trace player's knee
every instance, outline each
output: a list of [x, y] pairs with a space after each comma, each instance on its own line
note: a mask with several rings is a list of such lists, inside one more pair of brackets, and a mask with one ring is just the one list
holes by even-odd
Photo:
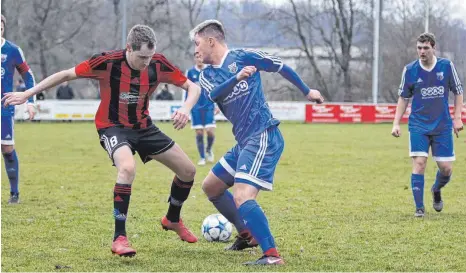
[[122, 165], [118, 167], [118, 181], [125, 184], [128, 183], [132, 183], [135, 177], [136, 169], [134, 164], [126, 163], [128, 164], [122, 164]]
[[193, 181], [196, 173], [196, 169], [194, 165], [190, 161], [190, 163], [183, 167], [177, 175], [181, 180], [186, 182], [191, 181]]
[[222, 195], [220, 194], [224, 191], [223, 189], [219, 189], [219, 187], [215, 185], [216, 184], [212, 181], [205, 179], [202, 184], [202, 189], [207, 196], [208, 198], [212, 198]]
[[203, 192], [208, 196], [206, 197], [212, 198], [210, 197], [215, 197], [215, 195], [213, 193], [212, 186], [209, 182], [208, 180], [204, 180], [202, 184], [202, 188]]
[[252, 196], [246, 192], [244, 191], [236, 191], [234, 194], [234, 201], [236, 205], [238, 208], [244, 203], [249, 200], [255, 199], [254, 198], [254, 196]]
[[426, 162], [425, 160], [421, 160], [417, 159], [419, 160], [414, 160], [413, 165], [413, 172], [417, 174], [424, 174], [426, 166]]
[[451, 164], [449, 165], [445, 165], [440, 167], [439, 169], [442, 175], [447, 176], [451, 176], [452, 172], [452, 166]]
[[14, 145], [1, 145], [1, 150], [2, 154], [10, 154], [12, 153], [14, 149]]

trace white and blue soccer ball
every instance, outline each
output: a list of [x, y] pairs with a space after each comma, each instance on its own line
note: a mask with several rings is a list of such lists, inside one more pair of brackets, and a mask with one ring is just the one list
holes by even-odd
[[207, 216], [204, 220], [202, 224], [201, 231], [205, 239], [210, 242], [226, 242], [230, 239], [232, 232], [233, 227], [231, 223], [221, 214], [214, 214]]

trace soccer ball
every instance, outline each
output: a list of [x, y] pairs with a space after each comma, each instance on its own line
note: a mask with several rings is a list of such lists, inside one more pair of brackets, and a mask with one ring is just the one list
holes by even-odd
[[210, 242], [213, 242], [217, 241], [222, 242], [226, 242], [229, 240], [232, 233], [232, 224], [221, 214], [212, 214], [205, 218], [202, 224], [201, 231], [205, 239]]

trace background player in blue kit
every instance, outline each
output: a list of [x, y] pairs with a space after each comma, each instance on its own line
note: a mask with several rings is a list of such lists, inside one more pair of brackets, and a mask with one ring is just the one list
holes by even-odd
[[[16, 69], [21, 75], [25, 83], [27, 89], [32, 88], [35, 84], [34, 77], [25, 59], [21, 48], [9, 41], [3, 38], [6, 22], [5, 16], [1, 15], [1, 90], [2, 99], [6, 93], [14, 92], [14, 73]], [[14, 119], [15, 107], [11, 105], [6, 107], [2, 103], [1, 110], [1, 149], [5, 164], [6, 172], [8, 176], [10, 184], [10, 197], [8, 203], [13, 204], [19, 203], [19, 165], [14, 143]], [[30, 120], [34, 119], [34, 96], [28, 100], [27, 106]]]
[[[463, 88], [453, 63], [447, 59], [435, 57], [435, 36], [430, 33], [424, 33], [417, 38], [417, 50], [419, 59], [405, 66], [402, 76], [399, 92], [399, 96], [392, 132], [392, 136], [399, 137], [401, 132], [399, 123], [407, 107], [410, 98], [412, 98], [412, 108], [409, 120], [410, 146], [410, 154], [413, 163], [411, 179], [412, 190], [416, 208], [415, 217], [424, 217], [425, 209], [423, 201], [424, 185], [424, 174], [429, 150], [431, 146], [433, 159], [437, 162], [438, 169], [435, 182], [431, 189], [433, 197], [433, 208], [439, 213], [443, 208], [443, 202], [441, 196], [441, 190], [450, 180], [452, 173], [452, 163], [455, 159], [452, 130], [458, 137], [458, 132], [463, 129], [461, 114], [463, 103]], [[452, 121], [449, 111], [448, 100], [450, 90], [454, 95], [454, 117]]]
[[[266, 265], [281, 264], [285, 263], [278, 252], [265, 215], [261, 208], [255, 200], [259, 190], [272, 190], [272, 186], [274, 173], [284, 147], [284, 140], [278, 128], [280, 122], [272, 116], [264, 95], [260, 75], [255, 71], [277, 72], [298, 87], [309, 100], [321, 103], [324, 100], [319, 91], [310, 89], [290, 67], [283, 64], [279, 58], [260, 51], [243, 49], [237, 50], [229, 50], [225, 40], [225, 32], [222, 24], [215, 20], [207, 20], [194, 28], [190, 33], [191, 38], [195, 44], [195, 52], [200, 54], [203, 63], [210, 64], [202, 70], [199, 80], [203, 92], [207, 92], [210, 99], [216, 102], [219, 108], [225, 116], [233, 125], [233, 131], [237, 144], [221, 158], [205, 179], [203, 183], [203, 189], [212, 203], [228, 220], [234, 224], [239, 234], [238, 238], [229, 249], [234, 250], [239, 250], [259, 244], [263, 251], [264, 255], [256, 261], [245, 263], [249, 265], [261, 264]], [[233, 186], [234, 192], [234, 198], [227, 189]]]
[[[215, 138], [215, 131], [216, 125], [214, 115], [215, 117], [215, 105], [208, 97], [207, 92], [202, 92], [198, 101], [191, 111], [191, 119], [192, 129], [194, 129], [196, 133], [196, 142], [200, 158], [197, 165], [206, 165], [206, 158], [209, 163], [214, 161], [214, 155], [212, 148]], [[199, 85], [199, 77], [201, 70], [205, 67], [199, 54], [195, 52], [194, 56], [195, 62], [195, 66], [194, 66], [186, 72], [187, 78]], [[204, 130], [207, 135], [207, 148], [204, 147]], [[186, 100], [187, 93], [185, 91], [182, 99]]]

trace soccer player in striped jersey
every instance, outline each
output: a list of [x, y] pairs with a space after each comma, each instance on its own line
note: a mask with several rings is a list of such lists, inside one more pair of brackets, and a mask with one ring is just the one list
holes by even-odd
[[[278, 126], [280, 122], [273, 117], [264, 96], [260, 75], [257, 71], [277, 72], [296, 86], [309, 100], [321, 103], [324, 100], [319, 91], [310, 88], [304, 83], [293, 69], [283, 63], [280, 58], [273, 56], [261, 51], [244, 49], [229, 50], [225, 40], [225, 32], [222, 24], [216, 20], [207, 20], [197, 26], [191, 31], [190, 35], [195, 44], [195, 52], [200, 54], [203, 63], [210, 64], [200, 73], [200, 82], [202, 90], [207, 92], [211, 100], [217, 103], [218, 107], [233, 126], [233, 131], [237, 144], [220, 159], [205, 179], [203, 183], [203, 189], [210, 200], [219, 211], [234, 224], [239, 234], [236, 241], [227, 249], [234, 250], [239, 250], [259, 244], [263, 252], [263, 256], [257, 260], [245, 264], [252, 265], [258, 264], [269, 265], [285, 264], [278, 252], [265, 215], [256, 200], [259, 190], [272, 190], [273, 179], [275, 170], [284, 147], [284, 141]], [[227, 190], [233, 186], [234, 196]]]
[[[23, 52], [20, 47], [9, 41], [3, 38], [6, 24], [5, 16], [1, 15], [1, 90], [2, 99], [6, 93], [7, 94], [14, 91], [13, 82], [14, 74], [16, 69], [21, 75], [27, 88], [32, 88], [35, 84], [34, 76], [25, 59]], [[19, 163], [14, 144], [14, 120], [15, 106], [10, 106], [4, 107], [2, 104], [1, 111], [1, 149], [5, 164], [6, 171], [10, 184], [10, 193], [9, 204], [19, 204]], [[27, 100], [27, 107], [30, 119], [34, 119], [34, 95]]]
[[[206, 153], [208, 162], [214, 162], [214, 155], [212, 148], [215, 138], [215, 131], [216, 125], [214, 115], [215, 117], [215, 104], [210, 100], [205, 92], [201, 92], [200, 98], [191, 111], [191, 128], [195, 130], [196, 134], [196, 143], [200, 157], [198, 165], [206, 165]], [[186, 72], [187, 78], [199, 85], [199, 76], [201, 71], [205, 66], [202, 62], [200, 55], [195, 52], [195, 66], [194, 66]], [[204, 148], [204, 130], [207, 135], [207, 147]], [[186, 100], [187, 93], [185, 91], [182, 99]]]
[[[429, 150], [432, 149], [432, 157], [437, 163], [438, 169], [435, 181], [431, 189], [434, 209], [439, 213], [443, 208], [443, 203], [441, 195], [441, 190], [450, 180], [452, 173], [452, 163], [455, 159], [453, 143], [453, 132], [457, 135], [463, 128], [463, 123], [461, 117], [461, 113], [463, 105], [463, 87], [453, 64], [449, 59], [435, 57], [436, 40], [434, 35], [430, 33], [424, 33], [417, 38], [417, 51], [419, 59], [405, 66], [402, 74], [402, 78], [399, 90], [399, 97], [392, 129], [392, 136], [400, 137], [401, 132], [399, 123], [408, 105], [409, 99], [412, 98], [411, 114], [409, 118], [410, 148], [409, 154], [412, 160], [411, 186], [416, 208], [415, 217], [422, 217], [426, 214], [423, 200], [424, 190], [424, 176]], [[454, 116], [453, 121], [450, 115], [448, 102], [450, 91], [454, 94]]]
[[196, 236], [185, 227], [180, 217], [181, 206], [187, 199], [191, 189], [196, 171], [194, 165], [180, 147], [152, 123], [148, 110], [149, 98], [161, 82], [176, 85], [188, 91], [188, 97], [184, 105], [175, 112], [172, 117], [175, 130], [184, 128], [189, 118], [189, 112], [197, 101], [200, 93], [200, 87], [188, 80], [180, 70], [174, 66], [161, 54], [155, 53], [156, 45], [155, 33], [150, 27], [143, 25], [136, 25], [129, 31], [126, 49], [98, 54], [70, 69], [59, 72], [45, 79], [33, 88], [21, 93], [16, 92], [7, 94], [4, 99], [6, 105], [14, 105], [22, 103], [29, 97], [64, 82], [80, 78], [89, 78], [98, 80], [100, 85], [101, 102], [96, 114], [95, 121], [101, 144], [117, 169], [117, 177], [114, 189], [114, 205], [115, 231], [111, 251], [121, 256], [135, 256], [136, 250], [129, 245], [126, 233], [126, 223], [132, 183], [135, 177], [135, 168], [136, 164], [133, 154], [137, 152], [144, 164], [154, 159], [171, 169], [175, 174], [171, 186], [168, 213], [160, 220], [163, 229], [176, 231], [181, 240], [193, 243], [197, 241]]

